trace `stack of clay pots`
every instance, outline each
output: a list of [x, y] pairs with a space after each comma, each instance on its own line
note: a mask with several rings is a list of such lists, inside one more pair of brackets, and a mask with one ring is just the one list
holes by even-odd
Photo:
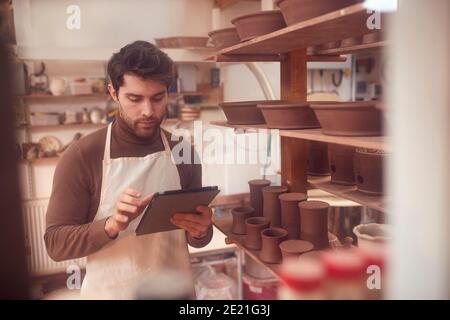
[[335, 184], [351, 186], [356, 184], [358, 191], [372, 195], [383, 195], [383, 164], [385, 155], [384, 151], [364, 148], [357, 148], [329, 143], [328, 147], [331, 175], [331, 182]]
[[266, 263], [281, 263], [283, 259], [297, 257], [308, 252], [328, 248], [328, 204], [324, 202], [307, 200], [307, 195], [302, 193], [289, 193], [287, 187], [281, 186], [271, 186], [269, 180], [261, 179], [249, 181], [251, 207], [239, 207], [232, 209], [233, 221], [231, 230], [234, 235], [245, 235], [243, 242], [244, 246], [250, 250], [259, 251], [259, 258]]

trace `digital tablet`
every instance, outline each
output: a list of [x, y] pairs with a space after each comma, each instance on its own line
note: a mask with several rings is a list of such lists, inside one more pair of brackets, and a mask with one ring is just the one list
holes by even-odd
[[170, 222], [171, 216], [175, 213], [196, 213], [195, 208], [200, 205], [204, 206], [208, 206], [220, 191], [217, 186], [210, 186], [196, 189], [180, 190], [167, 191], [162, 193], [156, 193], [151, 202], [145, 211], [139, 224], [136, 230], [136, 235], [142, 235], [181, 229]]

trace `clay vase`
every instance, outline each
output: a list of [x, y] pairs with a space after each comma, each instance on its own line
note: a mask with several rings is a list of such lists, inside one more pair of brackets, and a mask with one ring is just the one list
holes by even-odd
[[303, 193], [284, 193], [279, 196], [280, 203], [281, 209], [281, 227], [288, 231], [288, 239], [300, 239], [300, 215], [298, 206], [299, 202], [307, 200], [307, 195]]
[[284, 229], [280, 228], [269, 228], [265, 229], [261, 232], [262, 244], [262, 249], [260, 253], [260, 259], [267, 263], [280, 263], [282, 260], [282, 255], [280, 247], [279, 249], [279, 244], [287, 239], [288, 232]]
[[300, 215], [300, 239], [311, 242], [316, 250], [324, 249], [329, 247], [328, 232], [328, 218], [329, 204], [322, 201], [304, 201], [299, 203]]
[[288, 188], [281, 186], [267, 186], [262, 189], [263, 195], [263, 216], [269, 219], [271, 223], [270, 227], [281, 227], [281, 207], [279, 197], [279, 195], [288, 192]]
[[269, 180], [261, 179], [257, 179], [255, 180], [251, 180], [248, 182], [250, 191], [250, 199], [251, 207], [253, 207], [255, 211], [253, 216], [263, 216], [263, 198], [262, 189], [265, 187], [269, 186], [271, 182]]
[[261, 11], [254, 13], [241, 16], [234, 18], [231, 22], [236, 28], [239, 36], [241, 40], [241, 42], [249, 40], [258, 36], [264, 35], [286, 27], [285, 20], [284, 22], [283, 16], [280, 10], [270, 10], [266, 11]]
[[270, 222], [267, 218], [263, 217], [252, 217], [245, 220], [246, 231], [246, 235], [244, 243], [245, 247], [249, 249], [256, 250], [261, 250], [261, 231], [270, 227]]
[[279, 244], [282, 254], [283, 260], [285, 259], [294, 258], [298, 258], [300, 255], [313, 250], [314, 249], [314, 245], [310, 242], [302, 240], [287, 240]]
[[385, 154], [381, 151], [377, 150], [365, 149], [358, 149], [355, 153], [354, 160], [354, 169], [356, 182], [358, 190], [361, 192], [372, 195], [383, 195], [383, 165]]
[[330, 171], [328, 153], [328, 144], [323, 142], [307, 141], [308, 155], [308, 167], [307, 171], [308, 175], [319, 176], [325, 176], [330, 175]]
[[335, 184], [346, 185], [354, 185], [355, 183], [353, 163], [353, 160], [355, 152], [355, 148], [353, 147], [346, 146], [334, 144], [328, 144], [328, 151], [330, 164], [331, 176], [331, 182]]
[[233, 221], [231, 231], [235, 234], [242, 235], [246, 233], [245, 221], [253, 216], [254, 210], [253, 208], [249, 207], [236, 207], [231, 210]]

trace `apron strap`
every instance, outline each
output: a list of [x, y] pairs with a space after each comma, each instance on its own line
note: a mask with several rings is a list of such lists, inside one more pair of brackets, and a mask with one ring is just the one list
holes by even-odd
[[107, 132], [105, 145], [104, 154], [104, 161], [106, 161], [110, 160], [110, 156], [111, 140], [111, 131], [112, 123], [111, 123], [108, 125]]

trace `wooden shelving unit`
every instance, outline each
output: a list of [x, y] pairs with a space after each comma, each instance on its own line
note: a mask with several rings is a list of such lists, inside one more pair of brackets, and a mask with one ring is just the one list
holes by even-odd
[[[307, 63], [313, 58], [307, 54], [307, 48], [313, 46], [374, 32], [367, 29], [366, 22], [370, 15], [362, 4], [356, 4], [337, 11], [295, 24], [269, 34], [257, 37], [251, 40], [219, 51], [212, 59], [219, 62], [259, 61], [280, 61], [281, 100], [296, 102], [307, 101]], [[372, 196], [357, 191], [356, 186], [344, 186], [331, 184], [330, 177], [312, 177], [307, 175], [307, 141], [317, 141], [358, 147], [380, 149], [389, 152], [390, 148], [387, 137], [346, 137], [325, 135], [320, 129], [309, 129], [305, 130], [274, 130], [281, 136], [281, 181], [282, 185], [288, 186], [291, 192], [301, 192], [306, 193], [308, 189], [317, 188], [337, 196], [383, 212], [385, 211], [385, 198], [381, 196]], [[222, 214], [214, 219], [214, 225], [227, 236], [229, 241], [234, 243], [271, 272], [277, 276], [279, 266], [266, 264], [259, 259], [258, 252], [246, 249], [242, 244], [243, 238], [230, 233], [232, 219], [230, 215]], [[380, 50], [387, 46], [386, 41], [381, 42], [316, 52], [314, 57], [323, 61], [332, 61], [336, 59], [340, 59], [343, 54]], [[269, 129], [265, 125], [232, 125], [222, 121], [217, 121], [210, 124], [231, 128], [245, 132], [261, 132]]]
[[224, 121], [214, 121], [210, 123], [214, 125], [231, 128], [242, 130], [245, 132], [257, 132], [265, 130], [270, 130], [273, 132], [277, 132], [280, 136], [284, 137], [330, 143], [345, 145], [362, 148], [381, 149], [379, 150], [389, 151], [389, 145], [387, 142], [388, 138], [384, 137], [356, 137], [332, 136], [323, 134], [321, 129], [288, 130], [268, 129], [265, 124], [257, 125], [231, 125]]
[[91, 129], [102, 128], [108, 125], [106, 124], [101, 124], [85, 123], [82, 123], [78, 124], [72, 124], [50, 125], [27, 125], [18, 127], [18, 129], [26, 129], [33, 132], [39, 131], [50, 130], [71, 129]]

